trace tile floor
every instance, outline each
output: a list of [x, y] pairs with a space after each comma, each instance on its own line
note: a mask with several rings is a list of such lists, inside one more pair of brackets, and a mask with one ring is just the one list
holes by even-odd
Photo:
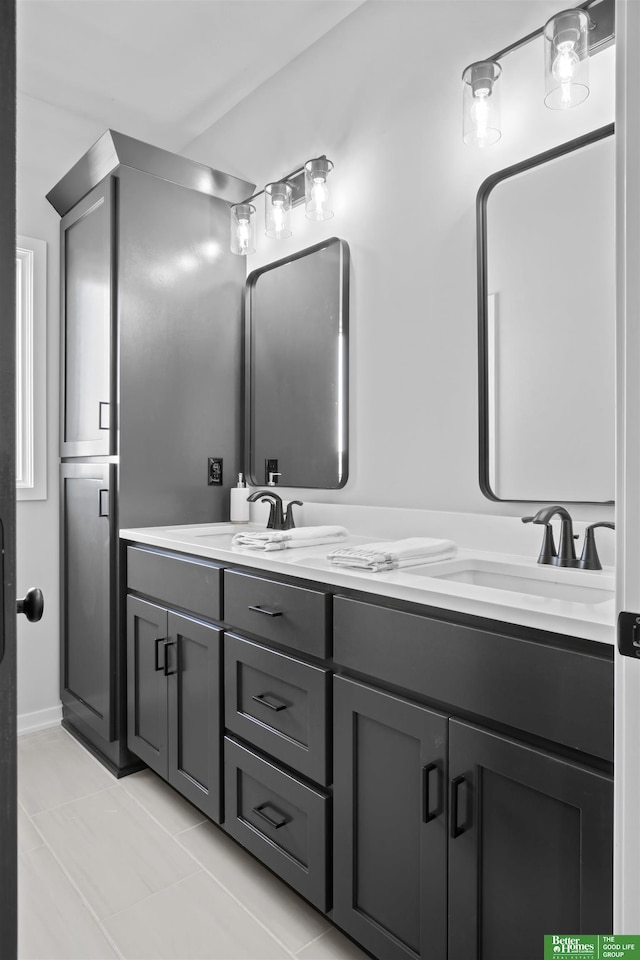
[[178, 794], [148, 769], [117, 781], [63, 729], [57, 728], [20, 737], [18, 744], [19, 856], [19, 959], [24, 960], [197, 960], [367, 960], [366, 955]]

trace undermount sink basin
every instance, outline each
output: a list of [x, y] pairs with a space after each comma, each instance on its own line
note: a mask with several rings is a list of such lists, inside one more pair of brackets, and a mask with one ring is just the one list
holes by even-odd
[[445, 581], [463, 583], [481, 587], [503, 590], [532, 596], [590, 605], [604, 603], [614, 598], [614, 590], [611, 578], [576, 569], [540, 566], [532, 567], [521, 564], [471, 558], [406, 568], [407, 573]]

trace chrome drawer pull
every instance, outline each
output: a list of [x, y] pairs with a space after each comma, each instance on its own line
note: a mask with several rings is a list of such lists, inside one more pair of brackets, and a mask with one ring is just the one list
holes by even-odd
[[248, 609], [271, 617], [275, 617], [282, 616], [282, 611], [271, 611], [258, 605], [249, 605]]
[[276, 700], [272, 697], [268, 700], [269, 694], [261, 694], [252, 696], [252, 700], [261, 704], [276, 712], [284, 710], [287, 708], [287, 704], [281, 702]]
[[289, 820], [289, 818], [281, 814], [279, 815], [278, 819], [272, 818], [262, 811], [267, 807], [272, 807], [270, 808], [278, 813], [280, 812], [269, 802], [266, 802], [253, 808], [253, 812], [272, 827], [278, 829], [285, 825]]

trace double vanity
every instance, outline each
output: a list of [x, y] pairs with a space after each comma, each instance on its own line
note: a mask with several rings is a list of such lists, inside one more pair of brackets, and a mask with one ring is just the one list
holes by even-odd
[[233, 546], [234, 524], [121, 529], [122, 567], [126, 583], [128, 748], [379, 960], [429, 957], [433, 960], [512, 957], [514, 943], [531, 944], [539, 956], [544, 933], [608, 931], [612, 929], [613, 719], [613, 580], [610, 571], [588, 571], [540, 565], [533, 559], [460, 549], [454, 559], [376, 574], [331, 566], [323, 546], [265, 553]]

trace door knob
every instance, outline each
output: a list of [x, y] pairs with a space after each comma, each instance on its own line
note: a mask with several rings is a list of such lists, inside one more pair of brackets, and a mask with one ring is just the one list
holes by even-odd
[[37, 622], [42, 618], [44, 607], [44, 598], [41, 590], [37, 588], [30, 588], [23, 599], [17, 599], [17, 613], [25, 615], [30, 622]]

